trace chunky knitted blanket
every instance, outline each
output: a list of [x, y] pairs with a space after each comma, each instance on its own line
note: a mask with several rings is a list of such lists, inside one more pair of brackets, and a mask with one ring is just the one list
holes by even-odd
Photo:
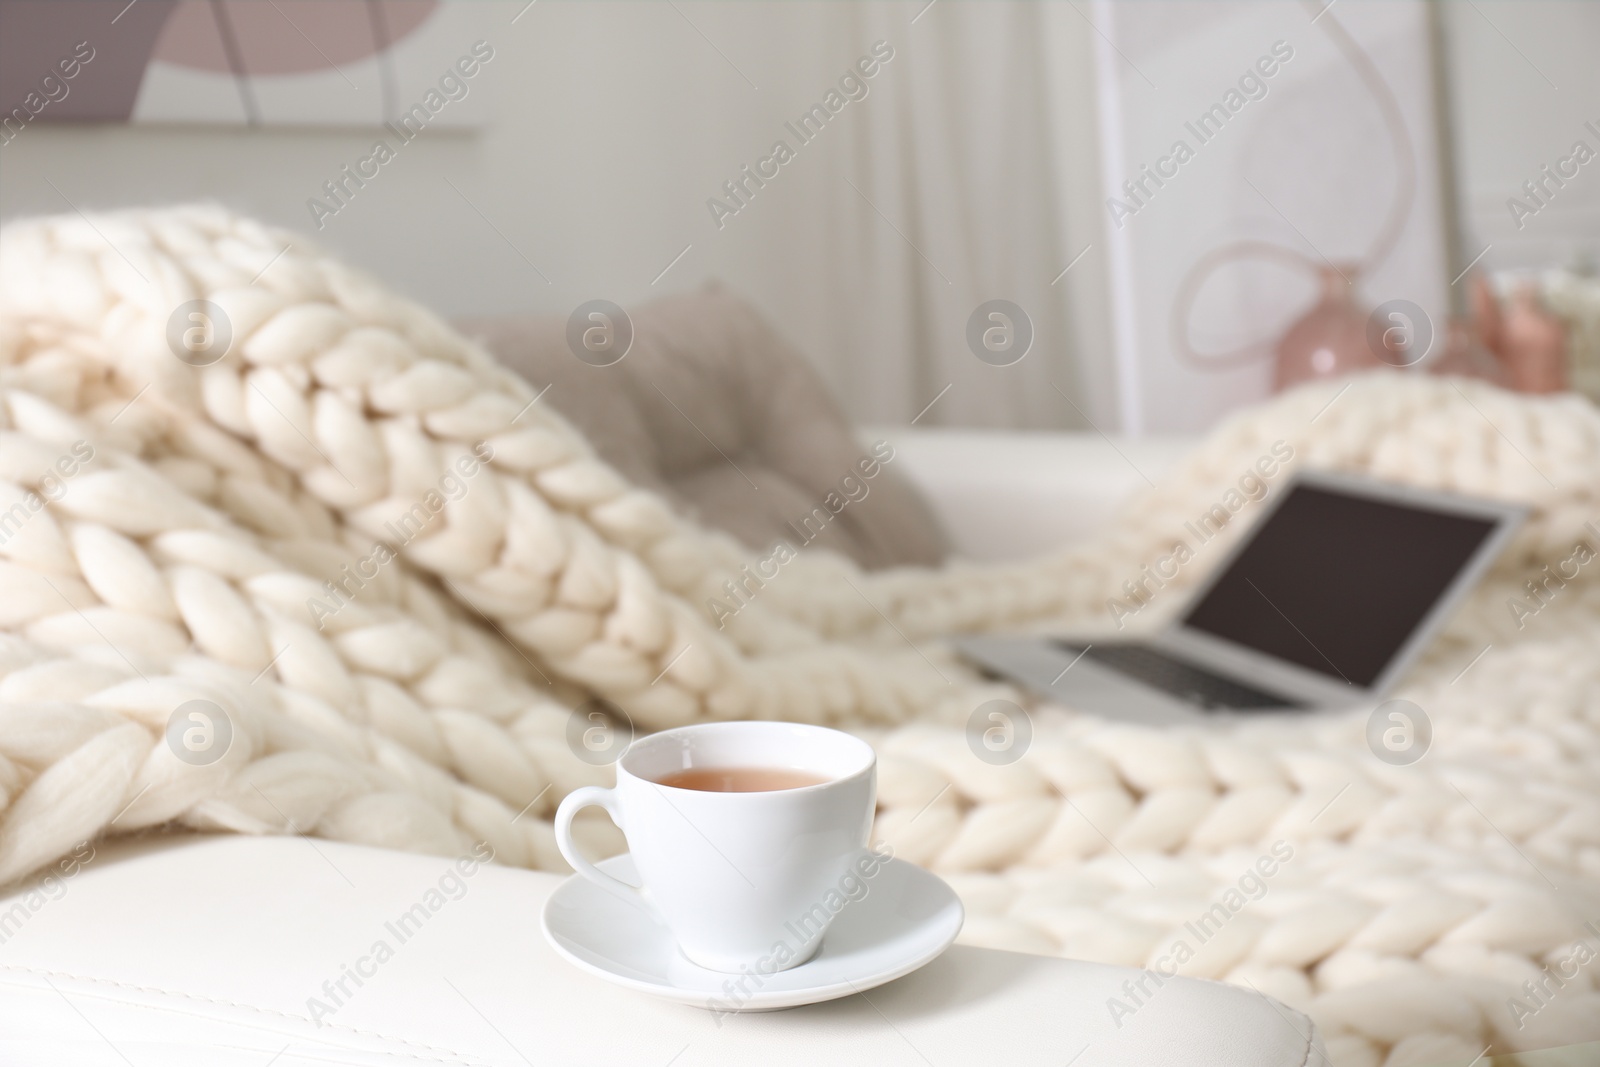
[[[765, 717], [833, 723], [869, 736], [882, 754], [878, 838], [950, 879], [969, 906], [967, 941], [1152, 968], [1104, 1011], [1129, 1026], [1172, 972], [1245, 984], [1310, 1013], [1340, 1067], [1446, 1061], [1600, 1039], [1600, 588], [1593, 521], [1600, 513], [1600, 413], [1579, 398], [1525, 399], [1469, 382], [1386, 373], [1298, 391], [1226, 423], [1164, 483], [1139, 496], [1109, 535], [1026, 565], [869, 573], [809, 548], [773, 568], [726, 538], [694, 527], [612, 472], [538, 394], [428, 313], [290, 235], [210, 207], [16, 222], [0, 235], [0, 885], [49, 866], [86, 839], [165, 826], [292, 834], [451, 854], [485, 839], [503, 863], [561, 869], [547, 818], [566, 791], [608, 778], [606, 731], [649, 730], [710, 718]], [[1401, 691], [1431, 722], [1431, 747], [1414, 763], [1379, 757], [1366, 708], [1228, 728], [1151, 730], [1107, 723], [980, 681], [940, 643], [944, 634], [1007, 627], [1148, 625], [1173, 609], [1219, 548], [1195, 545], [1187, 524], [1221, 509], [1224, 541], [1246, 525], [1259, 480], [1288, 453], [1298, 463], [1520, 501], [1534, 512], [1512, 547]], [[732, 582], [744, 591], [736, 615], [707, 611]], [[620, 847], [607, 823], [588, 824], [592, 849]]]

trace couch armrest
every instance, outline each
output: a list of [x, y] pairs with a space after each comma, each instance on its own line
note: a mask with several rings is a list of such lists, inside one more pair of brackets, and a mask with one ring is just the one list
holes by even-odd
[[887, 439], [896, 449], [894, 465], [922, 491], [941, 521], [957, 557], [974, 560], [1016, 559], [1042, 553], [1083, 538], [1103, 527], [1132, 493], [1163, 476], [1194, 443], [1188, 438], [1106, 438], [1094, 433], [1027, 433], [893, 427], [861, 431], [865, 440]]
[[340, 1063], [365, 1067], [520, 1067], [539, 1064], [759, 1064], [776, 1067], [839, 1063], [917, 1063], [936, 1049], [939, 1063], [1057, 1067], [1090, 1047], [1078, 1065], [1124, 1063], [1185, 1067], [1303, 1067], [1328, 1061], [1309, 1019], [1248, 989], [1186, 978], [1168, 979], [1128, 1025], [1105, 1006], [1143, 975], [1132, 969], [958, 945], [917, 972], [858, 996], [786, 1010], [724, 1018], [608, 984], [563, 962], [540, 933], [539, 914], [559, 875], [289, 836], [166, 836], [104, 843], [58, 895], [14, 889], [0, 896], [0, 913], [12, 917], [0, 965], [0, 1063], [84, 1067], [122, 1062], [179, 1067], [257, 1067]]

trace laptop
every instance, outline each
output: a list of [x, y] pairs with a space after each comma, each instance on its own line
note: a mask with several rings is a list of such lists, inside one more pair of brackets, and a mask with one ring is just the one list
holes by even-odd
[[[1425, 649], [1453, 608], [1489, 567], [1527, 514], [1520, 506], [1406, 487], [1354, 476], [1302, 470], [1276, 494], [1260, 502], [1264, 513], [1191, 595], [1180, 615], [1152, 639], [988, 636], [958, 638], [956, 648], [987, 672], [1081, 711], [1150, 724], [1377, 703]], [[1146, 603], [1182, 593], [1145, 582], [1140, 590]], [[1183, 566], [1206, 566], [1203, 547], [1194, 554]]]

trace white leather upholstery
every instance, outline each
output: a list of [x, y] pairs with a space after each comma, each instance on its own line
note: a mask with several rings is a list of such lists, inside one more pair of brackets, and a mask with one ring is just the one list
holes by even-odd
[[1083, 538], [1107, 524], [1127, 496], [1164, 475], [1195, 442], [1186, 438], [1107, 438], [1094, 433], [1016, 433], [947, 429], [886, 428], [862, 433], [863, 440], [887, 439], [896, 449], [894, 466], [919, 487], [939, 518], [955, 556], [973, 560], [1019, 559], [1038, 555]]
[[[0, 897], [0, 916], [12, 915], [0, 938], [0, 1064], [299, 1067], [316, 1064], [402, 1065], [633, 1064], [970, 1064], [1198, 1067], [1296, 1067], [1324, 1062], [1307, 1018], [1250, 991], [1202, 981], [1171, 979], [1134, 1014], [1114, 1024], [1106, 1005], [1138, 971], [956, 946], [924, 970], [862, 996], [786, 1011], [716, 1019], [707, 1012], [641, 997], [574, 970], [553, 954], [538, 932], [539, 909], [558, 877], [485, 865], [454, 881], [402, 943], [388, 925], [439, 888], [454, 861], [307, 839], [193, 835], [100, 846], [92, 861], [28, 910], [25, 889]], [[320, 1027], [309, 1021], [308, 997], [328, 998], [322, 983], [336, 981], [381, 939], [393, 948], [392, 959], [362, 965], [368, 976]]]

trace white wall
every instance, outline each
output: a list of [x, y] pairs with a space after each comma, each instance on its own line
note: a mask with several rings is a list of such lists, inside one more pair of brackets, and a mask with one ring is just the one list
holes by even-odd
[[[429, 129], [316, 236], [320, 242], [447, 314], [564, 313], [596, 295], [626, 304], [719, 277], [750, 296], [821, 369], [858, 420], [905, 423], [948, 381], [959, 383], [918, 425], [1077, 427], [1083, 417], [1046, 382], [1057, 382], [1099, 427], [1122, 426], [1112, 352], [1105, 215], [1095, 134], [1094, 6], [937, 3], [912, 24], [925, 2], [693, 3], [538, 3], [508, 2], [459, 4], [463, 50], [480, 35], [498, 51], [472, 89], [488, 120], [478, 133]], [[1600, 246], [1600, 161], [1518, 232], [1504, 201], [1600, 116], [1600, 5], [1560, 0], [1440, 4], [1446, 22], [1468, 258], [1490, 242], [1489, 267], [1557, 261]], [[0, 217], [211, 198], [299, 231], [311, 225], [305, 202], [337, 168], [368, 149], [372, 130], [34, 126], [0, 151]], [[967, 155], [984, 159], [990, 182], [961, 215], [899, 196], [878, 200], [886, 216], [912, 236], [967, 291], [1017, 299], [1045, 323], [1038, 350], [1004, 375], [976, 365], [960, 348], [965, 301], [910, 287], [928, 272], [904, 246], [864, 257], [865, 240], [900, 241], [842, 182], [878, 177], [904, 112], [931, 105], [975, 131]], [[1256, 41], [1217, 15], [1223, 5], [1119, 0], [1147, 32], [1128, 49], [1173, 98], [1173, 115], [1223, 88]], [[704, 201], [883, 32], [901, 49], [866, 100], [721, 232], [711, 225]], [[1226, 406], [1262, 392], [1259, 372], [1201, 382], [1182, 375], [1147, 375], [1147, 427], [1193, 430], [1209, 423], [1219, 409], [1194, 402], [1200, 388]], [[1191, 243], [1216, 238], [1225, 222], [1205, 207], [1176, 212], [1167, 237], [1135, 218], [1155, 241], [1143, 258], [1155, 266], [1141, 342], [1162, 343], [1166, 309], [1158, 293]], [[982, 135], [985, 108], [1008, 114], [1018, 102], [1044, 100], [1044, 124], [1013, 149]], [[1315, 180], [1291, 212], [1312, 215], [1366, 185]], [[879, 328], [869, 317], [877, 300], [921, 307], [921, 329]], [[972, 37], [996, 37], [986, 47], [955, 81], [942, 77], [955, 47]], [[1014, 42], [1001, 32], [1016, 7], [1037, 8], [1038, 41]], [[1237, 212], [1242, 184], [1186, 174]], [[1250, 6], [1266, 21], [1309, 17], [1295, 0]], [[949, 157], [905, 164], [926, 179], [942, 178]], [[1048, 282], [1086, 244], [1094, 247], [1057, 286]], [[1027, 257], [1048, 258], [1051, 241], [1063, 255], [1041, 274]], [[1353, 98], [1331, 103], [1330, 121], [1362, 105]], [[689, 243], [691, 251], [653, 287], [652, 280]], [[445, 181], [453, 181], [493, 222], [493, 229]], [[1386, 5], [1343, 0], [1335, 11], [1368, 9]], [[1146, 132], [1167, 136], [1158, 107]], [[1147, 90], [1131, 73], [1130, 95]]]
[[1584, 128], [1587, 121], [1600, 128], [1600, 5], [1566, 0], [1479, 0], [1474, 4], [1443, 4], [1450, 67], [1465, 257], [1469, 259], [1491, 244], [1482, 264], [1499, 269], [1562, 265], [1583, 254], [1600, 260], [1600, 158], [1587, 165], [1519, 228], [1506, 202], [1513, 196], [1528, 201], [1520, 186], [1539, 176], [1540, 167], [1568, 154], [1577, 139], [1600, 153], [1600, 137]]
[[[316, 235], [319, 242], [446, 314], [566, 313], [596, 296], [627, 304], [719, 278], [754, 299], [786, 335], [817, 362], [855, 418], [889, 423], [909, 421], [946, 381], [960, 382], [921, 422], [1056, 427], [1081, 425], [1081, 417], [1042, 380], [1057, 380], [1091, 412], [1110, 409], [1109, 379], [1079, 370], [1080, 353], [1105, 351], [1103, 284], [1092, 258], [1053, 288], [1048, 282], [1065, 263], [1034, 240], [1039, 268], [1005, 252], [1010, 235], [1046, 231], [1063, 246], [1086, 244], [1065, 231], [1094, 225], [1095, 165], [1085, 27], [1068, 13], [1035, 48], [1034, 64], [999, 59], [971, 81], [943, 86], [945, 99], [911, 91], [938, 78], [955, 20], [989, 19], [998, 32], [1005, 6], [938, 5], [912, 23], [924, 3], [536, 3], [513, 2], [454, 5], [469, 14], [459, 51], [481, 35], [497, 52], [472, 87], [489, 114], [480, 132], [428, 129]], [[34, 126], [0, 152], [0, 217], [212, 198], [279, 225], [305, 230], [312, 225], [306, 202], [339, 167], [367, 153], [374, 130]], [[869, 189], [877, 156], [898, 150], [889, 116], [914, 105], [960, 110], [1058, 94], [1052, 121], [1081, 148], [1056, 149], [1040, 136], [1015, 151], [1013, 181], [963, 214], [917, 218], [917, 205], [891, 192], [873, 195], [877, 208], [961, 281], [963, 295], [928, 311], [919, 330], [872, 331], [865, 303], [905, 288], [885, 273], [926, 271], [911, 251], [842, 181], [847, 177]], [[898, 50], [865, 99], [851, 107], [740, 216], [718, 231], [705, 203], [742, 163], [752, 162], [879, 37], [887, 33]], [[1002, 378], [964, 352], [965, 289], [1011, 295], [1024, 265], [1033, 314], [1051, 328], [1020, 373]], [[983, 239], [995, 250], [987, 265], [966, 253]], [[860, 259], [869, 240], [895, 256]], [[881, 366], [910, 369], [873, 377], [862, 370]], [[914, 169], [907, 172], [938, 179], [943, 167]], [[690, 244], [692, 249], [658, 282], [657, 276]]]

